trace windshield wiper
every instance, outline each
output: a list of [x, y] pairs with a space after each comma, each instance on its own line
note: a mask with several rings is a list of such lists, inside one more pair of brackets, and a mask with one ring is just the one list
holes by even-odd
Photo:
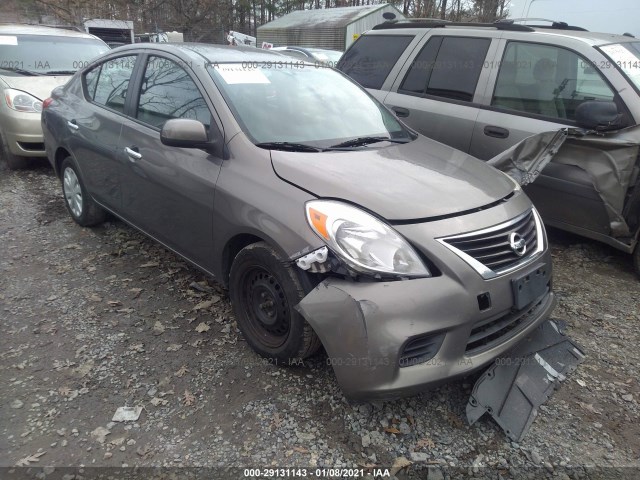
[[411, 140], [409, 138], [405, 138], [401, 139], [381, 136], [371, 136], [367, 137], [360, 137], [349, 140], [329, 147], [329, 149], [344, 148], [362, 146], [369, 144], [387, 141], [393, 143], [407, 143]]
[[261, 143], [257, 143], [256, 146], [267, 149], [282, 150], [287, 151], [310, 152], [319, 152], [323, 151], [323, 149], [306, 144], [301, 143], [283, 142], [263, 142]]
[[52, 70], [44, 72], [45, 75], [72, 75], [76, 73], [76, 71], [74, 70]]
[[0, 67], [0, 68], [4, 70], [13, 72], [27, 76], [40, 76], [44, 75], [43, 73], [19, 68], [9, 67]]

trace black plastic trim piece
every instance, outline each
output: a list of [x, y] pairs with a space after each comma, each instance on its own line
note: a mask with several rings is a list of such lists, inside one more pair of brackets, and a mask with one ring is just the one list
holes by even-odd
[[436, 21], [432, 22], [427, 21], [409, 22], [387, 22], [374, 26], [372, 30], [402, 29], [419, 28], [439, 28], [462, 27], [491, 28], [498, 30], [529, 32], [535, 32], [534, 28], [524, 25], [504, 23], [486, 23], [464, 22], [440, 22]]

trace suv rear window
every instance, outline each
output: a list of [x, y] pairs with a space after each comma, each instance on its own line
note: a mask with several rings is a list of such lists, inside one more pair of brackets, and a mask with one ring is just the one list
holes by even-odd
[[412, 62], [411, 66], [399, 90], [403, 93], [416, 94], [425, 94], [465, 101], [472, 101], [477, 84], [491, 40], [483, 38], [446, 37], [437, 36], [431, 38]]
[[414, 37], [410, 35], [406, 36], [384, 35], [366, 35], [361, 37], [342, 57], [338, 65], [339, 69], [366, 88], [380, 89], [391, 70]]

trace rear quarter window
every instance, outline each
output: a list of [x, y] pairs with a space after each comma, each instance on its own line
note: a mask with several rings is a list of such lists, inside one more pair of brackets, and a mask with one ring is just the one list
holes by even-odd
[[110, 59], [90, 70], [84, 74], [85, 91], [87, 99], [95, 103], [106, 107], [117, 112], [123, 113], [130, 81], [137, 56], [131, 55]]
[[344, 54], [338, 65], [339, 69], [366, 88], [380, 89], [391, 70], [414, 37], [410, 35], [405, 36], [387, 35], [364, 35]]

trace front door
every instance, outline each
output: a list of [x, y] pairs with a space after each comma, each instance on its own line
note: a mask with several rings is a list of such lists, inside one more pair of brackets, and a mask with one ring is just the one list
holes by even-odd
[[[484, 160], [491, 158], [519, 142], [525, 138], [538, 133], [576, 126], [576, 108], [584, 101], [619, 101], [615, 93], [589, 60], [571, 50], [553, 45], [515, 41], [507, 41], [499, 68], [487, 96], [490, 105], [480, 110], [474, 130], [469, 153]], [[576, 155], [571, 164], [552, 162], [543, 170], [539, 178], [525, 189], [547, 223], [566, 228], [570, 226], [608, 235], [610, 230], [609, 221], [601, 198], [593, 184], [592, 175], [580, 157]]]
[[213, 257], [213, 208], [215, 188], [222, 161], [207, 150], [170, 147], [161, 143], [160, 130], [167, 120], [175, 118], [189, 118], [201, 121], [212, 135], [220, 135], [209, 108], [196, 82], [185, 69], [172, 59], [156, 56], [149, 56], [146, 62], [133, 118], [124, 122], [118, 149], [122, 161], [127, 165], [123, 186], [122, 212], [125, 218], [142, 230], [203, 268], [210, 270]]

